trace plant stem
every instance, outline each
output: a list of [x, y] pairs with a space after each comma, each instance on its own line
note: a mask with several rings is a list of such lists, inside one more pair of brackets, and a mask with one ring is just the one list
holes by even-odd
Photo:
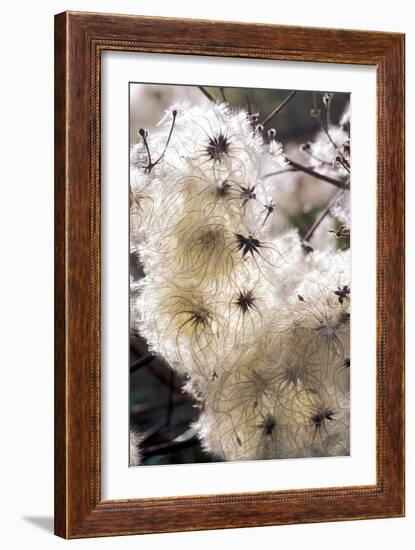
[[173, 369], [171, 369], [170, 378], [170, 383], [168, 401], [167, 405], [166, 426], [169, 427], [171, 423], [171, 421], [173, 410], [174, 386], [175, 374]]
[[292, 167], [288, 167], [277, 171], [266, 174], [263, 176], [261, 177], [266, 178], [283, 174], [289, 172], [294, 172], [298, 170]]
[[154, 355], [150, 353], [134, 361], [130, 364], [130, 374], [134, 373], [137, 370], [142, 367], [147, 365], [153, 361], [154, 357]]
[[251, 116], [252, 114], [252, 110], [250, 98], [248, 93], [246, 93], [246, 103], [248, 115]]
[[[349, 188], [349, 183], [338, 180], [317, 172], [311, 168], [300, 164], [289, 159], [288, 160], [289, 165], [296, 171], [301, 171], [321, 180], [332, 184], [341, 189], [345, 190]], [[269, 174], [264, 177], [268, 177], [274, 174]]]
[[[150, 370], [154, 376], [167, 386], [169, 387], [172, 385], [174, 390], [179, 393], [183, 393], [183, 389], [181, 383], [175, 378], [171, 383], [170, 374], [165, 372], [165, 369], [158, 364], [155, 357], [152, 361], [147, 363]], [[142, 348], [135, 340], [131, 339], [130, 341], [130, 345], [133, 350], [139, 357], [140, 360], [144, 352], [146, 356], [148, 355]]]
[[167, 443], [163, 443], [142, 449], [142, 454], [144, 460], [152, 456], [162, 454], [166, 454], [184, 449], [198, 444], [199, 440], [197, 435], [190, 434], [192, 435], [185, 437], [177, 439]]
[[198, 86], [199, 90], [211, 101], [215, 103], [216, 101], [213, 95], [203, 86]]
[[292, 91], [268, 116], [260, 123], [264, 126], [275, 116], [283, 109], [294, 96], [296, 93], [296, 91]]
[[343, 192], [342, 190], [338, 190], [333, 196], [325, 208], [320, 215], [314, 222], [305, 235], [303, 241], [309, 242], [312, 237], [314, 233], [327, 215], [338, 199]]

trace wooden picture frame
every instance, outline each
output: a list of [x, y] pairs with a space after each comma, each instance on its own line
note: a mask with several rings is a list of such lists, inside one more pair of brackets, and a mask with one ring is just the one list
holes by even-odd
[[[55, 17], [55, 509], [55, 534], [65, 538], [88, 537], [361, 519], [404, 516], [404, 34], [157, 18], [103, 14], [64, 12]], [[377, 73], [377, 386], [376, 454], [377, 470], [376, 485], [222, 495], [103, 501], [101, 497], [101, 472], [100, 299], [100, 61], [103, 50], [186, 54], [263, 59], [374, 65]]]

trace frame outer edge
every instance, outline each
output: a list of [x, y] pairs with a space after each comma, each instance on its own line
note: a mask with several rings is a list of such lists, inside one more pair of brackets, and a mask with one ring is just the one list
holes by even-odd
[[[388, 517], [403, 517], [405, 513], [405, 422], [404, 357], [405, 337], [404, 327], [405, 239], [405, 222], [404, 218], [405, 206], [405, 149], [404, 123], [405, 95], [405, 60], [404, 35], [397, 35], [393, 44], [385, 54], [384, 59], [378, 68], [385, 81], [379, 115], [384, 132], [377, 144], [385, 157], [380, 160], [384, 167], [382, 174], [383, 186], [378, 191], [379, 210], [383, 213], [382, 224], [385, 228], [378, 247], [380, 262], [378, 266], [378, 275], [384, 280], [379, 298], [384, 313], [380, 318], [380, 340], [385, 341], [381, 364], [383, 371], [383, 390], [386, 394], [387, 410], [381, 415], [383, 439], [385, 443], [385, 455], [380, 466], [385, 483], [384, 487]], [[390, 379], [390, 370], [394, 373]]]
[[[161, 19], [147, 18], [141, 29], [135, 25], [144, 20], [138, 17], [66, 12], [55, 16], [55, 350], [55, 533], [64, 538], [70, 538], [222, 528], [399, 516], [403, 515], [404, 484], [403, 457], [399, 455], [403, 445], [403, 299], [403, 216], [404, 164], [403, 113], [404, 35], [379, 32], [374, 45], [368, 46], [368, 53], [360, 53], [360, 45], [368, 33], [356, 31], [338, 31], [341, 37], [349, 35], [357, 40], [350, 47], [351, 59], [358, 59], [357, 63], [375, 65], [380, 58], [391, 72], [392, 80], [381, 85], [387, 88], [385, 117], [390, 124], [390, 137], [403, 137], [393, 147], [393, 155], [386, 155], [386, 175], [395, 186], [395, 193], [390, 182], [387, 194], [387, 234], [394, 242], [385, 245], [386, 258], [396, 263], [396, 279], [388, 293], [388, 302], [393, 304], [395, 316], [389, 324], [396, 354], [393, 365], [398, 374], [393, 382], [388, 382], [387, 403], [397, 407], [387, 439], [386, 489], [368, 499], [363, 492], [348, 502], [339, 496], [340, 511], [333, 515], [331, 501], [325, 498], [312, 512], [300, 496], [296, 501], [297, 511], [279, 518], [276, 512], [282, 506], [263, 501], [256, 503], [249, 498], [228, 508], [223, 498], [202, 506], [198, 498], [178, 500], [166, 507], [161, 501], [157, 513], [144, 504], [142, 509], [126, 510], [122, 502], [111, 502], [111, 509], [104, 509], [94, 488], [100, 480], [100, 472], [94, 470], [94, 450], [89, 456], [87, 446], [95, 440], [96, 420], [91, 409], [99, 398], [98, 379], [89, 377], [96, 366], [88, 360], [97, 351], [90, 348], [99, 316], [87, 312], [95, 307], [93, 285], [95, 280], [90, 261], [92, 248], [97, 242], [96, 223], [89, 218], [95, 195], [89, 194], [88, 185], [92, 185], [91, 151], [97, 130], [90, 115], [91, 73], [91, 46], [96, 38], [115, 45], [124, 36], [147, 46], [149, 51], [156, 47]], [[273, 33], [280, 27], [282, 36], [275, 39], [275, 56], [269, 49], [248, 50], [233, 37], [237, 24], [218, 22], [223, 32], [218, 48], [228, 40], [236, 46], [223, 46], [223, 50], [233, 50], [232, 55], [278, 58], [285, 53], [285, 36], [293, 40], [294, 27], [265, 26], [267, 32]], [[208, 55], [209, 44], [204, 45], [205, 22], [172, 19], [173, 51], [193, 47], [184, 37], [193, 35], [187, 24], [195, 24], [200, 34], [197, 49], [188, 53]], [[337, 36], [337, 30], [302, 28], [296, 59], [304, 55], [311, 35], [320, 30]], [[320, 53], [312, 48], [317, 61], [342, 62], [333, 52]], [[250, 514], [261, 509], [260, 521]], [[115, 17], [120, 25], [117, 32], [113, 27]], [[321, 507], [327, 509], [328, 515], [322, 517]], [[246, 24], [252, 33], [254, 25]], [[185, 35], [178, 41], [179, 31]]]
[[390, 142], [394, 137], [398, 140], [391, 164], [391, 171], [390, 178], [394, 186], [391, 199], [387, 205], [392, 209], [388, 216], [396, 230], [396, 241], [393, 245], [393, 250], [391, 254], [395, 254], [396, 268], [392, 267], [393, 273], [389, 276], [389, 281], [394, 281], [393, 272], [397, 278], [397, 283], [393, 290], [396, 303], [396, 309], [392, 317], [395, 327], [393, 333], [397, 334], [397, 363], [403, 367], [396, 370], [397, 374], [396, 387], [393, 397], [394, 409], [391, 414], [396, 414], [396, 428], [395, 433], [391, 435], [392, 439], [391, 446], [396, 449], [392, 466], [396, 484], [394, 494], [396, 512], [399, 517], [405, 516], [405, 35], [403, 34], [396, 40], [396, 44], [391, 53], [391, 58], [390, 62], [396, 84], [395, 93], [391, 92], [389, 112], [391, 119], [391, 129]]
[[67, 144], [67, 103], [68, 99], [67, 88], [67, 47], [68, 21], [66, 12], [54, 16], [54, 122], [55, 126], [54, 141], [54, 221], [55, 225], [54, 242], [55, 265], [54, 276], [54, 308], [55, 316], [54, 333], [55, 337], [54, 352], [54, 512], [54, 531], [56, 535], [64, 538], [68, 537], [67, 522], [67, 390], [66, 371], [67, 367], [66, 354], [67, 341], [66, 334], [66, 306], [67, 302], [66, 281], [67, 256], [66, 243], [67, 222], [66, 209]]
[[401, 294], [402, 304], [403, 353], [402, 380], [401, 386], [402, 406], [402, 460], [403, 477], [402, 488], [402, 517], [406, 517], [406, 393], [405, 389], [406, 379], [406, 326], [405, 322], [406, 316], [406, 288], [405, 284], [406, 278], [406, 194], [406, 150], [406, 72], [406, 35], [402, 33], [400, 45], [400, 51], [401, 59], [400, 68], [402, 72], [402, 113], [401, 132], [402, 142], [401, 146], [402, 162], [403, 193], [402, 234], [404, 255], [402, 259], [403, 279], [403, 286]]

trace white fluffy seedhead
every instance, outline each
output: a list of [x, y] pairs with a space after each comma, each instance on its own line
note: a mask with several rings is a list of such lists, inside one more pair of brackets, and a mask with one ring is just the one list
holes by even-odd
[[129, 435], [129, 450], [130, 448], [129, 458], [130, 466], [137, 466], [141, 465], [142, 461], [141, 445], [143, 440], [142, 434], [135, 428], [131, 427]]
[[346, 228], [350, 229], [350, 191], [346, 190], [341, 194], [331, 210], [331, 214], [341, 222]]

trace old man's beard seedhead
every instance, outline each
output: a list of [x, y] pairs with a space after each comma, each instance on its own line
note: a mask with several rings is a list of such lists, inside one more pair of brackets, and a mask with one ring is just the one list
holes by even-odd
[[[276, 234], [271, 228], [278, 213], [273, 179], [262, 177], [262, 167], [271, 163], [284, 167], [286, 163], [281, 144], [252, 124], [252, 117], [242, 110], [233, 111], [225, 103], [202, 108], [180, 105], [170, 109], [155, 130], [139, 132], [142, 139], [131, 153], [131, 247], [138, 255], [144, 275], [132, 297], [131, 315], [133, 329], [145, 338], [152, 352], [160, 356], [187, 378], [187, 390], [192, 392], [202, 411], [195, 425], [205, 450], [222, 459], [241, 460], [348, 454], [349, 388], [348, 384], [350, 275], [348, 254], [338, 251], [306, 254], [297, 231], [291, 230]], [[338, 203], [335, 208], [345, 210], [345, 204]]]

